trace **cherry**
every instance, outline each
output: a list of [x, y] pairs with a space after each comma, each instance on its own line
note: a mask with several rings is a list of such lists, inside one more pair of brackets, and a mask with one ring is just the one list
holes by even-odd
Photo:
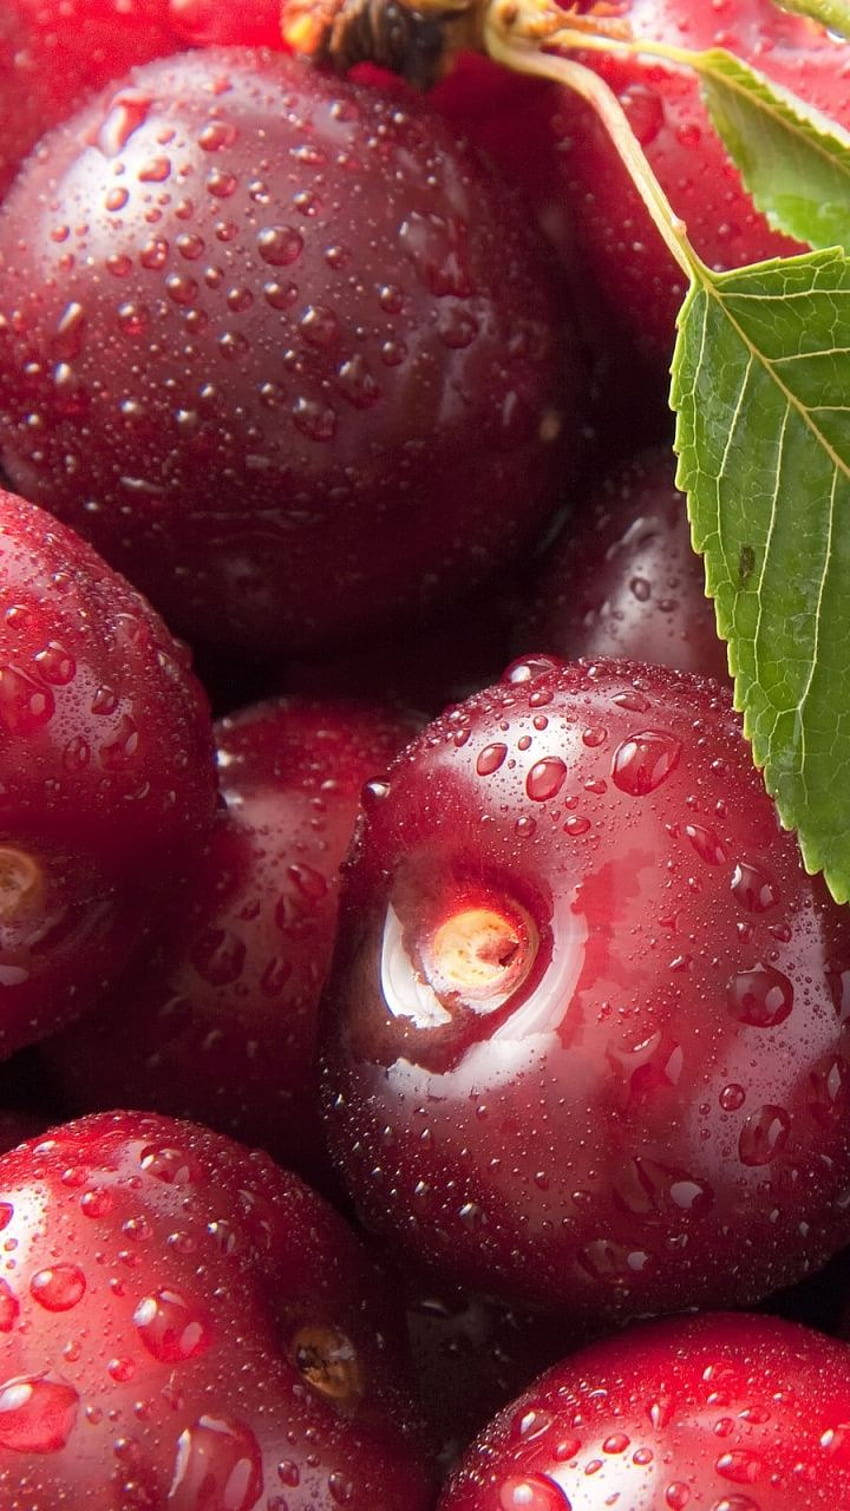
[[717, 1314], [645, 1325], [586, 1349], [548, 1372], [486, 1428], [440, 1500], [440, 1511], [600, 1511], [614, 1505], [639, 1511], [810, 1511], [846, 1504], [850, 1495], [850, 1348], [797, 1325], [757, 1316]]
[[622, 656], [723, 678], [727, 677], [726, 647], [717, 637], [712, 606], [706, 598], [702, 563], [691, 547], [684, 497], [674, 486], [675, 462], [668, 446], [647, 450], [604, 476], [586, 503], [580, 504], [550, 551], [532, 593], [532, 605], [521, 631], [519, 651], [543, 647], [561, 657]]
[[148, 604], [68, 529], [31, 504], [0, 491], [0, 1058], [72, 1020], [112, 983], [162, 905], [172, 906], [181, 867], [206, 838], [216, 803], [210, 720], [202, 690], [191, 675], [185, 649], [175, 642]]
[[178, 36], [187, 44], [206, 46], [217, 44], [235, 44], [254, 47], [263, 46], [279, 49], [283, 47], [281, 32], [281, 0], [241, 0], [237, 6], [230, 0], [168, 0], [168, 19]]
[[373, 791], [341, 906], [338, 948], [328, 990], [325, 1096], [331, 1147], [366, 1224], [462, 1285], [553, 1308], [595, 1326], [657, 1310], [752, 1301], [820, 1264], [850, 1238], [850, 1064], [845, 1002], [850, 943], [847, 915], [803, 869], [794, 838], [780, 829], [723, 688], [710, 680], [627, 662], [566, 665], [542, 658], [513, 665], [504, 680], [429, 725]]
[[[709, 267], [730, 268], [805, 249], [772, 230], [756, 211], [709, 120], [696, 74], [649, 57], [624, 59], [593, 52], [580, 58], [603, 76], [617, 94], [676, 213], [686, 222], [691, 242]], [[673, 347], [675, 318], [686, 291], [681, 273], [652, 224], [598, 117], [565, 90], [555, 123], [565, 184], [572, 202], [587, 275], [598, 280], [639, 349], [666, 366]], [[654, 40], [694, 50], [722, 45], [844, 126], [850, 125], [850, 97], [847, 89], [848, 47], [808, 20], [784, 13], [772, 0], [724, 0], [721, 6], [690, 0], [619, 0], [599, 6], [600, 12], [626, 22], [636, 39]], [[581, 3], [579, 10], [592, 11], [595, 6]]]
[[520, 207], [434, 115], [304, 69], [285, 57], [212, 49], [144, 68], [51, 136], [5, 206], [0, 221], [0, 436], [5, 465], [18, 486], [70, 520], [152, 597], [174, 626], [196, 640], [249, 647], [257, 654], [319, 642], [421, 607], [441, 593], [470, 586], [517, 551], [549, 509], [575, 416], [571, 386], [561, 384], [556, 283]]
[[190, 1117], [269, 1150], [284, 1163], [312, 1176], [324, 1174], [326, 1162], [317, 1114], [316, 1036], [318, 1002], [334, 942], [340, 866], [352, 836], [363, 782], [382, 773], [415, 727], [374, 707], [283, 699], [253, 707], [216, 726], [222, 806], [214, 833], [172, 919], [169, 933], [142, 970], [137, 964], [98, 1011], [44, 1048], [63, 1088], [82, 1109], [134, 1106]]
[[27, 1505], [27, 1511], [154, 1511], [239, 1511], [350, 1507], [352, 1511], [425, 1511], [432, 1503], [383, 1278], [344, 1221], [294, 1177], [219, 1135], [166, 1118], [125, 1113], [92, 1117], [60, 1127], [0, 1159], [4, 1250], [13, 1257], [0, 1282], [3, 1371], [0, 1383], [0, 1497], [5, 1505]]
[[0, 14], [0, 199], [5, 195], [23, 158], [49, 128], [68, 117], [83, 99], [136, 64], [173, 51], [179, 43], [168, 16], [168, 0], [4, 0]]

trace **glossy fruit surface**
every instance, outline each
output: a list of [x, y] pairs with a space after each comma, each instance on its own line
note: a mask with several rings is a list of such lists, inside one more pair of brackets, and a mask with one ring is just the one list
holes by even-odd
[[4, 1248], [0, 1350], [0, 1500], [33, 1511], [173, 1511], [239, 1511], [350, 1507], [357, 1511], [423, 1511], [432, 1502], [417, 1452], [381, 1277], [343, 1221], [305, 1186], [260, 1155], [192, 1125], [140, 1114], [114, 1114], [64, 1125], [0, 1161]]
[[0, 491], [0, 1039], [0, 1057], [77, 1017], [113, 981], [177, 878], [188, 857], [204, 843], [216, 806], [211, 727], [205, 697], [190, 671], [187, 655], [148, 604], [74, 533], [31, 504]]
[[304, 1174], [323, 1170], [325, 1158], [317, 1111], [316, 1037], [319, 995], [329, 966], [335, 932], [340, 866], [351, 839], [364, 781], [382, 774], [415, 727], [375, 707], [283, 699], [253, 707], [221, 722], [216, 729], [222, 807], [217, 825], [156, 953], [129, 973], [99, 1010], [44, 1048], [65, 1090], [81, 1108], [142, 1107], [193, 1118], [272, 1152], [277, 1159]]
[[403, 105], [306, 69], [279, 55], [211, 49], [148, 66], [54, 134], [6, 204], [0, 222], [0, 439], [5, 465], [20, 487], [75, 524], [192, 639], [248, 647], [260, 654], [323, 640], [415, 610], [454, 586], [466, 591], [526, 540], [550, 508], [575, 410], [570, 383], [562, 383], [556, 283], [523, 211], [480, 161], [420, 104]]
[[440, 1511], [601, 1511], [613, 1506], [633, 1511], [820, 1511], [846, 1505], [850, 1496], [850, 1439], [846, 1426], [850, 1404], [850, 1348], [804, 1328], [768, 1318], [720, 1313], [639, 1327], [581, 1352], [546, 1374], [494, 1421], [474, 1445], [440, 1502]]
[[[771, 230], [756, 211], [709, 120], [695, 73], [650, 57], [625, 59], [590, 52], [582, 58], [608, 82], [620, 101], [674, 209], [685, 222], [692, 245], [710, 267], [730, 268], [806, 249]], [[598, 117], [566, 90], [554, 126], [562, 145], [561, 161], [589, 274], [598, 279], [638, 347], [666, 365], [673, 350], [675, 317], [686, 292], [682, 274], [656, 232]], [[699, 0], [617, 0], [596, 6], [582, 2], [577, 9], [625, 22], [634, 36], [695, 50], [723, 46], [840, 123], [850, 126], [850, 47], [804, 18], [785, 13], [771, 0], [724, 0], [718, 5]]]
[[844, 1024], [850, 939], [847, 916], [802, 869], [794, 839], [780, 830], [723, 689], [710, 680], [624, 662], [564, 665], [542, 659], [512, 667], [505, 680], [428, 725], [370, 797], [359, 849], [347, 871], [338, 950], [328, 990], [326, 1101], [331, 1145], [366, 1223], [463, 1284], [548, 1306], [595, 1326], [654, 1310], [747, 1302], [815, 1267], [850, 1238], [850, 1046]]
[[280, 0], [239, 0], [238, 6], [227, 0], [167, 0], [168, 21], [184, 44], [207, 46], [217, 44], [236, 44], [246, 46], [282, 47], [280, 14], [281, 10]]
[[168, 18], [168, 0], [4, 0], [0, 12], [0, 199], [6, 193], [23, 158], [49, 128], [68, 117], [84, 98], [115, 78], [119, 78], [133, 65], [172, 51], [180, 44]]
[[702, 560], [692, 550], [684, 496], [675, 488], [675, 459], [668, 446], [650, 449], [604, 476], [586, 501], [580, 501], [549, 553], [530, 595], [532, 605], [521, 631], [519, 651], [542, 650], [564, 658], [621, 656], [726, 679], [726, 650], [716, 633], [712, 603], [706, 598]]

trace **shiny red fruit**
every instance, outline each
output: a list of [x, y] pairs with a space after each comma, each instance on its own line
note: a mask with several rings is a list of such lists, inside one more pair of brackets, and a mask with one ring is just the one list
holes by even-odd
[[575, 422], [573, 389], [562, 381], [556, 280], [519, 206], [472, 152], [458, 145], [440, 118], [268, 54], [212, 49], [149, 66], [52, 135], [0, 215], [0, 449], [16, 485], [74, 523], [193, 640], [246, 646], [259, 655], [345, 636], [348, 630], [411, 614], [451, 588], [467, 590], [530, 538], [570, 473], [562, 462]]
[[189, 670], [188, 656], [144, 600], [71, 531], [34, 506], [0, 490], [0, 1058], [64, 1025], [92, 1004], [115, 979], [162, 904], [174, 907], [168, 890], [205, 840], [216, 806], [211, 724], [204, 694]]
[[324, 1142], [319, 1124], [316, 1053], [318, 1002], [333, 951], [341, 864], [352, 837], [363, 782], [383, 774], [396, 753], [414, 733], [414, 725], [374, 707], [278, 699], [221, 721], [216, 730], [222, 806], [213, 835], [183, 892], [157, 951], [121, 981], [101, 1008], [44, 1048], [65, 1092], [82, 1108], [139, 1107], [190, 1117], [270, 1151], [281, 1162], [313, 1177], [325, 1170]]
[[179, 45], [178, 34], [169, 21], [168, 0], [4, 0], [0, 12], [0, 200], [6, 193], [24, 157], [47, 130], [69, 116], [85, 97], [126, 72], [133, 65], [173, 51]]
[[169, 22], [184, 44], [207, 46], [218, 44], [236, 44], [246, 46], [264, 46], [281, 49], [283, 45], [281, 30], [281, 0], [240, 0], [237, 5], [230, 0], [166, 0]]
[[845, 1024], [850, 945], [848, 915], [804, 872], [793, 836], [781, 830], [723, 688], [710, 680], [627, 662], [564, 665], [542, 659], [514, 666], [503, 681], [428, 725], [371, 796], [359, 847], [348, 869], [337, 955], [328, 990], [325, 1092], [331, 1147], [367, 1224], [464, 1285], [553, 1308], [593, 1326], [652, 1311], [752, 1301], [818, 1265], [850, 1238], [850, 1038]]
[[628, 1511], [827, 1511], [850, 1504], [850, 1348], [802, 1327], [768, 1318], [720, 1313], [638, 1327], [585, 1350], [551, 1370], [498, 1417], [478, 1439], [440, 1500], [439, 1511], [604, 1511], [613, 1506]]
[[381, 1276], [343, 1221], [309, 1189], [262, 1156], [198, 1127], [160, 1117], [126, 1113], [93, 1117], [62, 1127], [0, 1159], [5, 1264], [0, 1289], [0, 1493], [3, 1505], [31, 1511], [256, 1511], [314, 1511], [317, 1506], [365, 1511], [424, 1511], [432, 1504]]
[[[709, 118], [695, 72], [648, 56], [625, 59], [593, 52], [580, 58], [604, 78], [618, 97], [677, 215], [685, 221], [692, 245], [709, 267], [731, 268], [806, 249], [770, 228], [752, 204]], [[555, 121], [564, 180], [575, 209], [576, 228], [588, 274], [598, 281], [640, 350], [666, 366], [673, 350], [675, 317], [687, 290], [681, 273], [652, 224], [599, 118], [566, 90]], [[788, 14], [771, 0], [617, 0], [598, 9], [626, 24], [634, 37], [694, 50], [723, 46], [845, 127], [850, 125], [850, 47], [805, 18]], [[578, 9], [593, 12], [594, 5], [582, 3]]]
[[545, 560], [530, 595], [531, 605], [519, 637], [519, 651], [542, 650], [564, 658], [621, 656], [726, 679], [727, 673], [726, 648], [717, 636], [712, 605], [706, 597], [702, 560], [692, 550], [684, 495], [675, 488], [675, 460], [668, 446], [650, 449], [608, 473], [577, 506]]

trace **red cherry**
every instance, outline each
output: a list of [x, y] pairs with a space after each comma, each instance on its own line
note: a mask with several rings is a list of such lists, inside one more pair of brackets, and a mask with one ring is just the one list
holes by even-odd
[[[677, 215], [684, 220], [694, 247], [709, 267], [731, 268], [806, 249], [786, 237], [770, 231], [764, 218], [756, 212], [709, 119], [696, 74], [649, 57], [624, 59], [590, 52], [580, 58], [605, 78], [620, 100]], [[681, 273], [652, 224], [598, 117], [568, 91], [564, 91], [555, 124], [565, 185], [577, 209], [576, 228], [588, 275], [598, 281], [641, 351], [667, 366], [673, 346], [675, 318], [686, 291]], [[850, 48], [804, 18], [786, 14], [771, 0], [723, 0], [721, 7], [698, 0], [620, 0], [602, 9], [627, 22], [634, 36], [695, 50], [722, 45], [845, 127], [850, 125], [847, 82]]]
[[0, 442], [9, 475], [98, 544], [193, 639], [249, 647], [258, 654], [315, 642], [413, 611], [451, 588], [467, 588], [517, 551], [549, 509], [574, 424], [572, 385], [561, 383], [556, 284], [518, 204], [425, 107], [396, 103], [272, 55], [214, 49], [149, 66], [52, 135], [0, 216]]
[[400, 1365], [394, 1317], [385, 1300], [386, 1284], [344, 1222], [303, 1184], [262, 1156], [190, 1124], [142, 1114], [114, 1114], [68, 1124], [0, 1159], [4, 1252], [13, 1256], [0, 1282], [3, 1371], [0, 1380], [0, 1500], [9, 1507], [25, 1497], [28, 1511], [119, 1511], [253, 1511], [257, 1508], [351, 1507], [351, 1511], [426, 1511], [432, 1502]]
[[637, 1327], [585, 1350], [554, 1368], [497, 1417], [473, 1446], [439, 1502], [439, 1511], [601, 1511], [616, 1504], [632, 1511], [813, 1511], [846, 1505], [850, 1496], [850, 1348], [797, 1325], [756, 1316], [716, 1314]]
[[347, 873], [337, 954], [327, 993], [326, 1100], [331, 1145], [366, 1223], [463, 1285], [548, 1306], [595, 1326], [652, 1310], [752, 1301], [822, 1262], [850, 1238], [850, 1062], [843, 983], [850, 959], [848, 916], [803, 869], [794, 838], [780, 829], [723, 688], [710, 680], [624, 662], [566, 665], [544, 659], [513, 667], [503, 682], [444, 715], [411, 744], [370, 800], [358, 850]]
[[281, 30], [281, 0], [240, 0], [237, 6], [230, 0], [167, 0], [168, 19], [176, 34], [187, 44], [206, 46], [217, 44], [236, 44], [246, 46], [265, 46], [277, 49], [283, 49]]
[[716, 633], [713, 609], [706, 597], [702, 561], [692, 550], [684, 496], [674, 487], [675, 462], [668, 446], [646, 451], [605, 476], [586, 502], [580, 503], [548, 555], [532, 592], [532, 607], [522, 628], [519, 649], [541, 648], [567, 659], [576, 657], [623, 656], [726, 679], [726, 650]]
[[0, 993], [0, 1058], [72, 1020], [113, 982], [161, 904], [174, 905], [168, 889], [205, 839], [215, 810], [212, 731], [202, 690], [190, 673], [186, 654], [144, 600], [71, 531], [31, 504], [0, 491]]
[[334, 942], [340, 866], [352, 836], [363, 782], [383, 773], [415, 727], [374, 707], [282, 700], [250, 708], [216, 726], [222, 806], [215, 831], [177, 907], [167, 936], [152, 958], [135, 966], [99, 1010], [43, 1049], [65, 1090], [84, 1109], [136, 1106], [191, 1117], [266, 1149], [301, 1173], [326, 1174], [326, 1159], [317, 1116], [316, 1044], [318, 1004]]
[[66, 0], [4, 0], [0, 14], [0, 200], [4, 196], [26, 154], [49, 128], [68, 117], [87, 95], [122, 75], [132, 66], [176, 49], [178, 35], [169, 22], [167, 0]]

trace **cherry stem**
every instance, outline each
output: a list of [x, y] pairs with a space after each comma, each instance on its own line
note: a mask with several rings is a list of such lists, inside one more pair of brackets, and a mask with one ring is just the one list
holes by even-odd
[[[687, 238], [685, 223], [673, 210], [641, 146], [617, 97], [601, 77], [584, 65], [556, 54], [541, 51], [538, 44], [517, 41], [505, 35], [500, 25], [489, 21], [485, 28], [486, 50], [494, 60], [516, 71], [550, 79], [572, 90], [590, 104], [604, 124], [653, 222], [671, 254], [690, 282], [699, 274], [700, 261]], [[587, 38], [576, 35], [576, 45], [586, 46]]]

